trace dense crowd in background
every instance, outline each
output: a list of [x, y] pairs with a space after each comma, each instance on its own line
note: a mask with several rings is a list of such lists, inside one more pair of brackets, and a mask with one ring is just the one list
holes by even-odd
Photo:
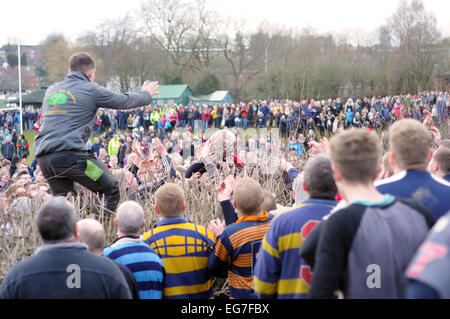
[[[166, 105], [141, 107], [128, 112], [101, 108], [93, 125], [93, 141], [88, 141], [90, 150], [107, 165], [126, 193], [128, 201], [122, 203], [113, 219], [118, 231], [118, 239], [104, 251], [104, 236], [101, 224], [92, 220], [78, 221], [79, 232], [72, 236], [74, 210], [69, 203], [53, 196], [36, 160], [28, 161], [31, 141], [20, 135], [20, 117], [18, 112], [0, 111], [0, 137], [2, 145], [0, 167], [1, 208], [33, 211], [36, 198], [45, 204], [39, 209], [38, 226], [44, 243], [61, 240], [85, 242], [94, 254], [106, 256], [129, 269], [120, 268], [126, 280], [121, 280], [117, 270], [103, 260], [103, 276], [115, 276], [120, 279], [110, 282], [106, 293], [97, 287], [92, 273], [89, 288], [83, 287], [80, 297], [121, 298], [213, 298], [211, 278], [215, 276], [228, 278], [229, 294], [232, 298], [305, 298], [311, 288], [313, 298], [332, 297], [334, 290], [339, 290], [347, 297], [372, 297], [403, 298], [404, 283], [386, 287], [380, 295], [359, 291], [354, 282], [342, 284], [346, 267], [335, 267], [340, 271], [330, 280], [329, 267], [335, 262], [342, 263], [351, 251], [341, 251], [342, 255], [329, 257], [321, 256], [333, 245], [331, 235], [314, 244], [314, 259], [295, 253], [322, 218], [351, 198], [367, 202], [367, 198], [352, 197], [351, 181], [363, 185], [382, 201], [389, 201], [405, 211], [416, 226], [415, 230], [401, 230], [411, 243], [399, 269], [391, 270], [395, 280], [406, 267], [433, 224], [448, 211], [450, 186], [440, 178], [449, 179], [448, 132], [443, 134], [438, 129], [446, 126], [449, 114], [450, 96], [448, 92], [423, 92], [417, 95], [298, 101], [251, 101], [246, 103], [215, 105]], [[439, 212], [424, 205], [426, 209], [378, 194], [371, 186], [376, 179], [388, 178], [406, 169], [427, 170], [437, 175], [442, 189], [437, 191]], [[234, 173], [219, 182], [217, 192], [224, 218], [212, 220], [208, 226], [194, 224], [183, 216], [185, 197], [179, 185], [181, 179], [218, 179], [220, 171], [234, 167]], [[402, 134], [410, 134], [410, 143], [421, 143], [434, 149], [437, 157], [430, 162], [428, 157], [410, 165], [403, 152], [413, 149], [420, 153], [421, 145], [402, 146], [396, 150], [396, 159], [388, 159], [388, 151], [398, 143], [389, 132], [395, 123], [407, 123], [413, 119], [428, 131], [429, 138], [413, 140], [417, 129], [412, 126]], [[261, 176], [281, 170], [292, 208], [280, 203], [273, 190], [261, 188]], [[145, 225], [142, 208], [134, 199], [144, 199], [149, 193], [156, 198], [155, 212], [162, 218], [156, 225]], [[30, 107], [23, 112], [23, 129], [39, 131], [41, 113], [39, 109]], [[20, 274], [14, 273], [1, 288], [2, 298], [27, 297], [13, 294]], [[323, 232], [339, 236], [339, 220], [331, 218]], [[69, 232], [64, 234], [47, 225], [46, 221], [57, 221], [62, 225], [68, 222]], [[334, 181], [329, 157], [338, 166], [344, 181]], [[383, 170], [379, 172], [362, 164], [362, 160], [374, 164], [381, 162]], [[87, 266], [101, 263], [96, 258], [83, 256]], [[397, 194], [377, 188], [379, 192], [404, 198], [408, 194]], [[69, 216], [66, 221], [53, 213], [56, 209]], [[311, 273], [316, 271], [322, 282], [313, 282]], [[10, 228], [7, 222], [0, 225], [4, 231]], [[300, 229], [289, 229], [293, 225], [306, 226]], [[249, 166], [260, 168], [249, 174]], [[415, 231], [416, 236], [411, 239], [407, 233]], [[362, 222], [353, 231], [367, 225]], [[252, 127], [255, 133], [245, 134]], [[352, 168], [361, 175], [351, 174]], [[60, 258], [49, 253], [48, 258]], [[64, 293], [54, 297], [70, 296]], [[392, 222], [392, 230], [398, 225]], [[40, 292], [36, 286], [33, 293]], [[356, 235], [345, 233], [352, 238]]]

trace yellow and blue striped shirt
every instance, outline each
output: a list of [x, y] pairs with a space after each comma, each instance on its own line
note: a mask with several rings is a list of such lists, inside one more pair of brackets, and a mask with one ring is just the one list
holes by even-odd
[[163, 288], [163, 298], [180, 299], [204, 299], [213, 297], [212, 283], [208, 273], [208, 259], [214, 248], [215, 238], [214, 234], [204, 226], [194, 224], [184, 217], [176, 217], [174, 218], [166, 218], [158, 222], [155, 228], [145, 233], [143, 238], [144, 242], [151, 246], [160, 257], [164, 263], [165, 273]]
[[306, 237], [319, 222], [333, 209], [337, 202], [333, 200], [317, 199], [308, 199], [292, 210], [277, 216], [271, 224], [262, 242], [259, 257], [256, 263], [253, 281], [255, 291], [260, 298], [276, 299], [301, 299], [306, 298], [312, 279], [312, 275], [309, 265], [300, 257], [299, 250]]

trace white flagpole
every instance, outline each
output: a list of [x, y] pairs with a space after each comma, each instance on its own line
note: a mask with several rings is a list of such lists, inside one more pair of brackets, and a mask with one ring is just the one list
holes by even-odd
[[18, 20], [18, 38], [17, 42], [18, 52], [18, 69], [19, 89], [19, 100], [20, 120], [20, 134], [23, 134], [22, 112], [22, 94], [21, 73], [21, 58], [20, 41], [21, 43], [20, 36], [20, 1], [17, 1], [18, 11], [18, 17], [17, 22]]
[[18, 66], [19, 90], [19, 100], [20, 118], [20, 134], [23, 134], [22, 112], [22, 94], [21, 75], [21, 62], [20, 43], [20, 38], [18, 41]]

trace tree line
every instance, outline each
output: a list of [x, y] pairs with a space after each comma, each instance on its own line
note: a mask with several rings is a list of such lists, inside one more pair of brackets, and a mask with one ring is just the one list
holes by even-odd
[[66, 75], [68, 56], [77, 51], [87, 51], [95, 56], [97, 63], [97, 81], [104, 85], [108, 84], [123, 92], [133, 90], [145, 80], [157, 80], [162, 84], [188, 83], [196, 94], [207, 94], [219, 89], [228, 89], [235, 101], [258, 99], [290, 99], [301, 100], [306, 97], [318, 99], [351, 96], [382, 96], [434, 89], [434, 79], [444, 75], [450, 71], [450, 38], [441, 36], [434, 14], [426, 11], [421, 0], [401, 1], [394, 13], [379, 26], [375, 43], [351, 43], [349, 39], [330, 34], [321, 35], [308, 28], [299, 31], [275, 26], [267, 22], [262, 22], [256, 31], [248, 31], [245, 22], [221, 17], [219, 13], [206, 8], [204, 0], [185, 1], [181, 0], [147, 0], [136, 14], [126, 14], [121, 19], [103, 21], [93, 30], [84, 33], [74, 43], [70, 43], [62, 34], [50, 34], [40, 45], [39, 61], [37, 67], [38, 75], [45, 84], [61, 80]]

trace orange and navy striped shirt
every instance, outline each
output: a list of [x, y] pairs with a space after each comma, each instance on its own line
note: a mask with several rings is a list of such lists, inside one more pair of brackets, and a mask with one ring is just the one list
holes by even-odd
[[170, 299], [205, 299], [213, 297], [212, 281], [208, 273], [208, 259], [214, 248], [215, 238], [214, 234], [204, 226], [193, 224], [188, 219], [181, 217], [166, 218], [158, 222], [155, 228], [145, 233], [143, 237], [144, 242], [151, 246], [163, 261], [165, 270], [163, 289], [163, 298]]
[[273, 218], [274, 217], [265, 211], [263, 216], [248, 216], [238, 219], [235, 224], [228, 226], [220, 236], [215, 246], [214, 253], [210, 255], [208, 268], [212, 274], [218, 277], [228, 277], [228, 283], [231, 298], [238, 299], [255, 299], [257, 297], [253, 289], [253, 270], [261, 243], [268, 229]]

